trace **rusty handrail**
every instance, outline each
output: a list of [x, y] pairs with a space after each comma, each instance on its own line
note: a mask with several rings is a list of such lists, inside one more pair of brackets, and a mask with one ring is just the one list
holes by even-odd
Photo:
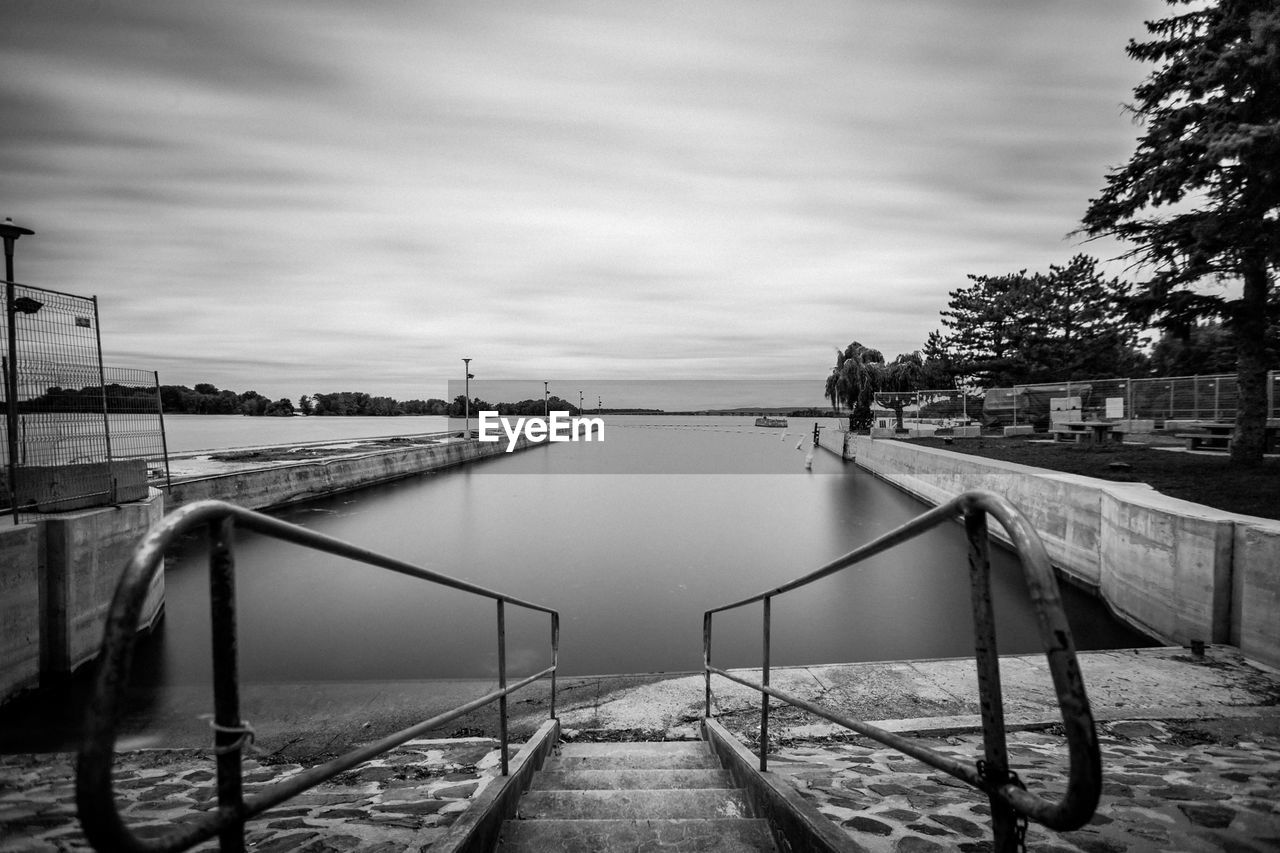
[[[712, 716], [711, 677], [713, 673], [757, 690], [762, 693], [760, 770], [767, 771], [769, 697], [777, 698], [880, 742], [966, 782], [989, 794], [997, 852], [1018, 849], [1025, 817], [1056, 830], [1072, 830], [1085, 824], [1092, 817], [1101, 793], [1101, 760], [1094, 722], [1054, 574], [1041, 539], [1023, 515], [1001, 496], [985, 491], [968, 491], [808, 574], [776, 588], [704, 612], [704, 663], [706, 716]], [[869, 724], [846, 717], [769, 686], [769, 643], [771, 598], [816, 581], [887, 550], [959, 515], [963, 517], [968, 541], [977, 666], [985, 757], [976, 767], [966, 766], [956, 759]], [[1056, 803], [1027, 791], [1008, 764], [998, 658], [989, 584], [987, 515], [1001, 523], [1022, 565], [1065, 728], [1070, 762], [1067, 791]], [[763, 654], [761, 683], [752, 682], [711, 665], [712, 614], [761, 601], [763, 608]]]
[[[559, 611], [425, 569], [229, 503], [209, 500], [194, 503], [175, 511], [152, 527], [136, 548], [119, 581], [107, 615], [100, 664], [86, 718], [83, 744], [78, 758], [76, 788], [78, 812], [87, 839], [97, 850], [159, 852], [184, 850], [217, 835], [222, 851], [244, 851], [244, 822], [315, 785], [449, 721], [496, 701], [499, 705], [501, 773], [507, 776], [507, 696], [549, 675], [551, 684], [550, 717], [555, 716], [559, 634]], [[240, 717], [235, 621], [233, 532], [236, 524], [265, 535], [495, 600], [497, 607], [499, 688], [456, 708], [351, 751], [342, 756], [265, 787], [246, 800], [241, 793], [241, 749], [252, 740], [252, 731]], [[117, 810], [111, 781], [117, 723], [130, 671], [140, 614], [155, 573], [161, 570], [164, 553], [175, 538], [202, 525], [208, 525], [214, 662], [214, 719], [218, 806], [163, 835], [141, 838], [131, 833]], [[506, 683], [505, 608], [507, 604], [547, 613], [551, 618], [551, 666], [512, 685]]]

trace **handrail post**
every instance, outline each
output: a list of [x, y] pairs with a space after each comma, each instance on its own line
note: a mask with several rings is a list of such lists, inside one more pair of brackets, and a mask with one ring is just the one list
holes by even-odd
[[558, 612], [553, 612], [551, 616], [552, 634], [551, 638], [552, 652], [552, 662], [550, 708], [550, 719], [556, 719], [557, 680], [558, 666], [559, 631], [560, 627]]
[[[505, 691], [507, 685], [505, 612], [503, 599], [497, 599], [498, 664], [499, 674], [499, 689]], [[509, 776], [508, 753], [507, 696], [504, 692], [499, 701], [499, 720], [501, 764], [501, 776]]]
[[964, 523], [969, 545], [968, 553], [972, 608], [974, 619], [975, 656], [984, 742], [984, 762], [979, 768], [988, 793], [992, 817], [994, 849], [997, 853], [1011, 853], [1019, 849], [1018, 829], [1019, 819], [1017, 812], [995, 793], [1010, 779], [994, 613], [990, 592], [990, 571], [987, 516], [984, 510], [971, 507], [965, 510]]
[[[767, 595], [763, 600], [763, 615], [762, 684], [767, 687], [770, 683], [770, 661], [771, 597]], [[768, 693], [762, 693], [759, 769], [762, 773], [767, 771], [767, 759], [769, 748], [769, 721], [770, 697]]]
[[[241, 751], [247, 737], [239, 709], [237, 643], [234, 577], [234, 519], [224, 516], [210, 522], [210, 583], [213, 656], [215, 745], [219, 811], [237, 815], [243, 808]], [[240, 819], [231, 822], [219, 832], [220, 850], [224, 853], [244, 853], [244, 820]]]
[[711, 660], [712, 613], [709, 611], [704, 613], [703, 636], [703, 652], [705, 695], [705, 717], [712, 718], [711, 672], [710, 668]]

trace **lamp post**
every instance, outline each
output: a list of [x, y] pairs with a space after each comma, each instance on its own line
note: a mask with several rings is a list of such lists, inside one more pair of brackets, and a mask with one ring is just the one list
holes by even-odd
[[583, 392], [580, 388], [579, 393], [580, 398], [579, 413], [579, 417], [582, 417], [584, 413], [583, 410]]
[[17, 465], [18, 443], [17, 375], [16, 316], [14, 270], [13, 260], [14, 244], [19, 237], [34, 234], [32, 230], [14, 224], [11, 218], [7, 218], [0, 225], [0, 231], [4, 244], [6, 283], [5, 294], [7, 343], [6, 398], [6, 417], [9, 472], [9, 487], [14, 523], [18, 521], [17, 492]]
[[549, 382], [544, 380], [544, 418], [549, 417]]
[[469, 419], [469, 379], [473, 377], [469, 370], [469, 363], [472, 358], [463, 358], [464, 364], [464, 437], [470, 440]]

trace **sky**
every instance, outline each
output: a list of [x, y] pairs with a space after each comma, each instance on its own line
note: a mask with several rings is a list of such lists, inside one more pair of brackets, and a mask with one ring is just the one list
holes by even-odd
[[1126, 162], [1141, 129], [1122, 108], [1150, 68], [1127, 58], [1124, 45], [1168, 9], [1158, 0], [1003, 1], [905, 0], [709, 0], [489, 2], [262, 0], [209, 3], [168, 0], [7, 0], [0, 9], [0, 215], [37, 232], [17, 241], [16, 281], [99, 298], [105, 364], [158, 371], [161, 383], [252, 390], [274, 398], [352, 389], [401, 399], [445, 397], [468, 357], [478, 378], [529, 381], [534, 398], [548, 379], [566, 400], [585, 380], [813, 380], [817, 403], [837, 350], [856, 340], [892, 356], [920, 348], [966, 275], [1047, 269], [1082, 251], [1108, 261], [1121, 247], [1070, 235], [1110, 170]]

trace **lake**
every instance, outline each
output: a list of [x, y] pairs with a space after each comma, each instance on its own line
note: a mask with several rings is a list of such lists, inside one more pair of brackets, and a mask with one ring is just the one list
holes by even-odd
[[[821, 565], [924, 512], [926, 506], [824, 450], [810, 456], [813, 419], [793, 419], [787, 430], [755, 428], [751, 418], [609, 417], [604, 441], [555, 444], [283, 509], [279, 517], [447, 574], [561, 610], [561, 674], [690, 671], [701, 666], [702, 611], [777, 586]], [[244, 533], [237, 542], [241, 674], [246, 681], [304, 681], [486, 676], [497, 672], [493, 602]], [[943, 526], [868, 562], [774, 601], [772, 661], [775, 665], [961, 656], [972, 654], [966, 550], [961, 526]], [[167, 571], [167, 613], [134, 680], [155, 685], [203, 682], [210, 678], [207, 573], [201, 542], [193, 538], [174, 554]], [[1037, 652], [1040, 645], [1019, 569], [1010, 555], [994, 547], [993, 590], [1001, 653]], [[1150, 645], [1146, 638], [1113, 619], [1099, 602], [1064, 583], [1063, 593], [1079, 649]], [[760, 606], [716, 616], [715, 663], [730, 667], [760, 663]], [[508, 660], [514, 672], [534, 672], [549, 663], [548, 617], [508, 606]], [[427, 433], [441, 418], [250, 419], [230, 417], [269, 428], [258, 436], [242, 428], [225, 443], [262, 444], [279, 442], [277, 428], [334, 428], [323, 421], [372, 421], [359, 427]], [[196, 416], [170, 422], [170, 446], [192, 444], [182, 432], [190, 422], [207, 442], [213, 425]]]

